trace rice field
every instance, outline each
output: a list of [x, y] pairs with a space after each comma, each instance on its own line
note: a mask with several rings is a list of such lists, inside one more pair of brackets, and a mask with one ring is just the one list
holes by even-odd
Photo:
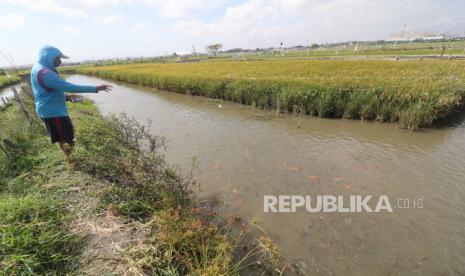
[[236, 58], [241, 57], [249, 60], [254, 59], [266, 59], [271, 58], [275, 59], [290, 58], [308, 58], [312, 59], [329, 58], [350, 58], [365, 57], [370, 58], [379, 57], [404, 57], [439, 56], [444, 55], [444, 57], [455, 56], [465, 56], [465, 41], [455, 41], [453, 42], [415, 42], [411, 43], [407, 42], [396, 43], [392, 42], [388, 43], [378, 43], [374, 42], [362, 43], [364, 42], [339, 45], [319, 45], [315, 48], [304, 47], [293, 49], [264, 49], [260, 51], [250, 52], [237, 52], [221, 53], [218, 57], [225, 58]]
[[465, 61], [432, 60], [408, 61], [366, 60], [270, 60], [266, 61], [225, 61], [176, 64], [139, 64], [87, 67], [78, 67], [77, 72], [176, 92], [232, 101], [262, 108], [278, 108], [282, 111], [296, 112], [323, 117], [346, 118], [390, 122], [398, 122], [404, 128], [413, 129], [432, 126], [433, 122], [452, 113], [464, 104], [465, 90]]

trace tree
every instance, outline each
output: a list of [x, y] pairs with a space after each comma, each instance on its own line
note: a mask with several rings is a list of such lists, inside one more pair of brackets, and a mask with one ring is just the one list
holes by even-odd
[[215, 58], [216, 58], [219, 51], [223, 46], [221, 46], [223, 45], [218, 43], [216, 44], [208, 45], [206, 48], [207, 53], [213, 54]]
[[310, 45], [310, 48], [313, 49], [317, 49], [321, 46], [318, 44], [314, 43]]

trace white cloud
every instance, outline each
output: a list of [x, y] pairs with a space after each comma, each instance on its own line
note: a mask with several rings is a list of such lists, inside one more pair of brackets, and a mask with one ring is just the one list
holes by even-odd
[[[53, 35], [35, 35], [44, 27], [54, 29], [61, 33], [79, 33], [91, 39], [105, 35], [105, 40], [98, 40], [92, 49], [82, 50], [81, 58], [135, 55], [157, 55], [165, 52], [171, 53], [175, 49], [189, 49], [194, 43], [198, 51], [202, 51], [201, 46], [210, 43], [222, 43], [226, 49], [235, 47], [248, 48], [278, 46], [281, 41], [287, 46], [340, 41], [380, 39], [387, 38], [389, 34], [402, 31], [403, 25], [407, 23], [406, 32], [423, 32], [433, 31], [455, 33], [465, 33], [465, 13], [463, 13], [463, 0], [263, 0], [76, 0], [0, 0], [0, 30], [10, 27], [32, 22], [41, 22], [35, 26], [29, 26], [23, 31], [10, 34], [6, 47], [23, 62], [35, 60], [36, 52], [23, 45], [26, 36], [33, 45], [56, 39]], [[120, 16], [124, 16], [127, 32], [131, 31], [131, 38], [121, 41], [120, 28], [114, 28], [110, 25], [121, 20]], [[83, 42], [79, 35], [68, 35], [65, 43], [79, 52]], [[149, 31], [163, 39], [155, 42], [144, 34]], [[23, 15], [9, 15], [16, 13]]]
[[206, 22], [197, 19], [187, 20], [181, 20], [176, 23], [173, 29], [179, 31], [183, 31], [191, 35], [208, 36], [225, 35], [232, 36], [247, 33], [252, 33], [257, 31], [261, 25], [266, 25], [267, 21], [267, 18], [273, 16], [276, 12], [276, 6], [268, 5], [262, 0], [250, 0], [250, 1], [240, 5], [229, 7], [227, 8], [225, 13], [218, 21], [212, 22]]
[[108, 15], [100, 17], [98, 17], [94, 20], [98, 23], [103, 24], [112, 24], [122, 20], [123, 18], [123, 16], [122, 15], [114, 14], [112, 15]]
[[165, 17], [172, 18], [196, 17], [208, 11], [221, 6], [227, 1], [225, 0], [145, 0], [146, 3], [154, 6], [159, 14]]
[[396, 0], [263, 0], [247, 0], [246, 2], [228, 7], [221, 17], [213, 21], [200, 18], [183, 18], [177, 21], [172, 30], [189, 35], [207, 39], [213, 42], [221, 42], [227, 47], [258, 47], [273, 46], [282, 41], [288, 46], [298, 44], [331, 42], [353, 40], [362, 40], [385, 39], [390, 33], [401, 32], [403, 23], [407, 22], [410, 31], [436, 31], [443, 32], [452, 31], [463, 32], [463, 25], [465, 18], [460, 11], [460, 1], [447, 0], [447, 4], [441, 4], [432, 0], [410, 0], [406, 1]]
[[110, 7], [121, 3], [123, 1], [117, 0], [83, 0], [79, 1], [72, 1], [75, 2], [80, 2], [86, 6], [92, 8]]
[[15, 27], [24, 23], [24, 16], [12, 14], [8, 14], [4, 15], [0, 15], [0, 28], [11, 28]]
[[79, 30], [73, 27], [66, 25], [62, 27], [61, 30], [67, 33], [74, 34], [79, 34], [80, 32]]
[[21, 6], [33, 12], [44, 13], [50, 13], [72, 18], [85, 18], [89, 16], [96, 11], [106, 11], [115, 6], [119, 4], [122, 0], [83, 0], [79, 1], [69, 0], [0, 0], [0, 3], [8, 3]]
[[146, 22], [140, 22], [134, 26], [130, 31], [131, 34], [139, 33], [145, 30], [147, 26], [148, 26]]
[[313, 9], [317, 9], [321, 7], [329, 4], [330, 5], [335, 2], [339, 2], [339, 0], [327, 0], [323, 1], [317, 0], [272, 0], [273, 4], [279, 6], [284, 12], [295, 13], [300, 13], [304, 11], [308, 11]]

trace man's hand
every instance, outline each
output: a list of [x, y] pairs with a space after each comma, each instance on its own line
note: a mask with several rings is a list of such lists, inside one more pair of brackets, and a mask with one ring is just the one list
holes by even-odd
[[101, 84], [103, 85], [96, 86], [96, 92], [103, 91], [104, 91], [108, 92], [112, 90], [112, 86], [111, 85]]
[[66, 101], [68, 101], [74, 103], [78, 103], [82, 102], [84, 98], [82, 96], [74, 94], [70, 94], [66, 95]]

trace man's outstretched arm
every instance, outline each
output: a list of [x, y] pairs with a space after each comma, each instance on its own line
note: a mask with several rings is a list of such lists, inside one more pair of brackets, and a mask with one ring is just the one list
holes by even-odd
[[43, 82], [44, 87], [67, 92], [82, 93], [96, 93], [100, 91], [104, 91], [108, 92], [111, 91], [112, 86], [103, 84], [104, 85], [93, 86], [89, 86], [77, 85], [67, 82], [59, 77], [55, 72], [45, 71], [45, 74], [39, 75], [39, 82]]
[[49, 71], [47, 71], [42, 77], [43, 82], [46, 87], [56, 90], [69, 92], [82, 93], [94, 93], [98, 92], [97, 86], [89, 86], [77, 85], [67, 82], [59, 77], [56, 73]]

